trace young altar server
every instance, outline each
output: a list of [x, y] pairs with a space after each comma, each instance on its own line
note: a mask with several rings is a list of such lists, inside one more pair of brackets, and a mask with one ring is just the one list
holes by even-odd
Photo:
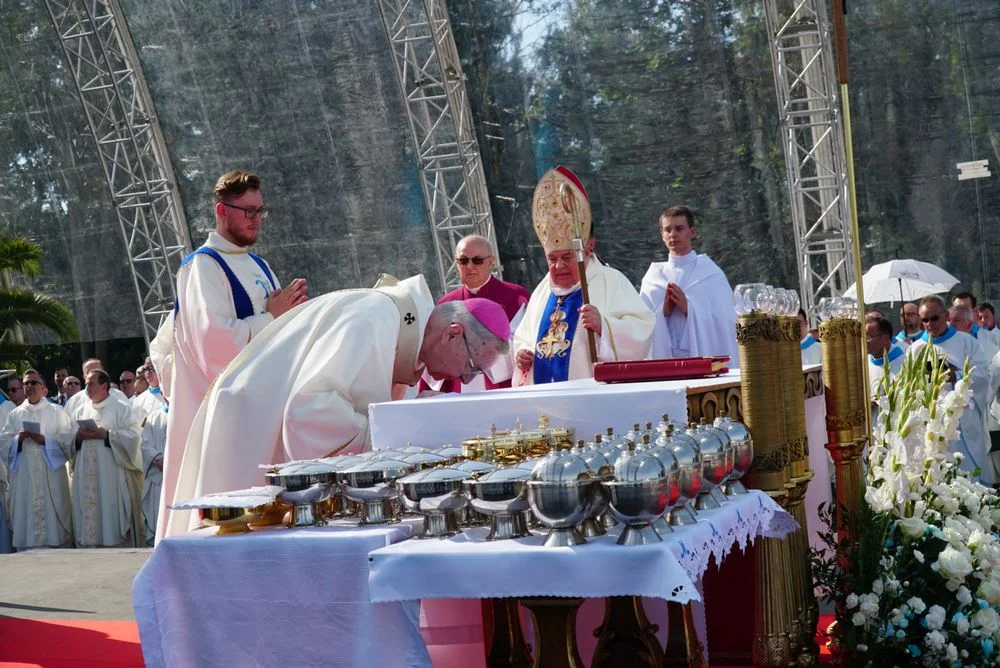
[[692, 251], [692, 242], [696, 235], [694, 212], [686, 206], [672, 206], [663, 210], [659, 218], [661, 237], [670, 254], [666, 262], [652, 262], [642, 281], [640, 292], [644, 301], [657, 317], [652, 346], [652, 358], [730, 356], [730, 368], [738, 367], [739, 359], [736, 338], [736, 314], [731, 287], [724, 273], [708, 256]]
[[[532, 207], [534, 228], [546, 255], [548, 273], [533, 291], [524, 316], [515, 333], [514, 340], [516, 365], [514, 385], [536, 384], [591, 377], [593, 373], [587, 330], [594, 331], [598, 361], [640, 360], [647, 357], [654, 325], [653, 315], [644, 304], [633, 286], [622, 273], [602, 263], [594, 252], [596, 240], [592, 232], [591, 208], [587, 194], [577, 176], [565, 167], [560, 166], [545, 173], [536, 187]], [[576, 206], [584, 248], [585, 262], [590, 304], [583, 303], [577, 256], [573, 248], [574, 232], [573, 216], [564, 206], [563, 187], [569, 189]]]

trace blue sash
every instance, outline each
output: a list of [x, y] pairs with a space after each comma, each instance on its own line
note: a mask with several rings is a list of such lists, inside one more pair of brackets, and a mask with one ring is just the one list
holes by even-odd
[[[237, 319], [245, 319], [255, 314], [252, 302], [247, 292], [219, 252], [203, 245], [184, 258], [180, 266], [184, 266], [191, 262], [196, 255], [205, 255], [214, 259], [220, 266], [229, 282], [234, 301], [234, 305]], [[271, 284], [272, 290], [276, 289], [276, 284], [273, 275], [264, 261], [253, 253], [247, 253], [261, 268]], [[175, 303], [174, 310], [175, 318], [179, 310], [179, 298]]]
[[877, 366], [883, 366], [886, 360], [890, 363], [904, 355], [904, 351], [898, 346], [894, 344], [887, 352], [885, 356], [876, 358], [870, 354], [868, 356], [871, 363]]
[[[533, 365], [533, 379], [535, 384], [564, 381], [568, 379], [571, 348], [579, 316], [579, 310], [583, 305], [581, 289], [559, 299], [554, 293], [550, 295], [540, 322], [535, 345], [535, 361]], [[559, 314], [555, 313], [559, 304]]]
[[800, 342], [800, 350], [804, 351], [805, 350], [815, 344], [820, 343], [810, 334], [808, 334], [803, 341]]
[[945, 342], [954, 336], [957, 331], [954, 327], [950, 326], [940, 337], [929, 337], [928, 331], [924, 330], [918, 338], [918, 340], [927, 341], [931, 338], [933, 343], [941, 343]]

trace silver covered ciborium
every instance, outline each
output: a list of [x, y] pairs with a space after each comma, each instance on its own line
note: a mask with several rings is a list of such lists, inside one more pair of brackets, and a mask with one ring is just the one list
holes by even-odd
[[729, 435], [732, 444], [734, 455], [734, 465], [732, 474], [724, 485], [724, 493], [728, 495], [734, 495], [747, 494], [747, 489], [739, 480], [748, 473], [753, 461], [753, 441], [747, 426], [741, 422], [731, 419], [723, 411], [714, 421], [714, 426], [723, 430]]
[[586, 517], [595, 491], [595, 483], [588, 465], [584, 460], [568, 451], [561, 451], [552, 453], [541, 460], [532, 471], [528, 486], [528, 496], [532, 511], [539, 522], [550, 530], [544, 542], [546, 547], [562, 547], [582, 544], [587, 541], [577, 527]]
[[413, 465], [415, 471], [433, 468], [446, 465], [448, 462], [448, 458], [438, 453], [426, 451], [408, 454], [399, 460]]
[[[681, 493], [681, 469], [678, 460], [669, 447], [655, 443], [650, 445], [644, 444], [644, 451], [659, 459], [665, 470], [671, 488], [669, 496], [670, 503], [667, 512], [657, 518], [653, 523], [654, 529], [661, 535], [673, 532], [669, 518], [669, 513], [680, 503]], [[644, 441], [648, 438], [645, 434]]]
[[676, 498], [670, 499], [672, 485], [668, 473], [659, 459], [650, 453], [641, 450], [621, 456], [615, 464], [615, 481], [601, 483], [609, 491], [609, 509], [625, 527], [617, 541], [618, 545], [637, 545], [661, 542], [662, 538], [652, 526], [653, 522], [667, 511]]
[[[588, 507], [586, 519], [580, 524], [580, 530], [584, 537], [589, 538], [604, 535], [606, 531], [602, 516], [606, 515], [608, 499], [607, 491], [598, 484], [595, 488]], [[584, 441], [578, 441], [578, 447], [571, 452], [585, 461], [590, 469], [592, 478], [599, 483], [603, 481], [609, 481], [614, 479], [614, 466], [601, 451], [594, 447], [585, 447]]]
[[[489, 462], [474, 460], [465, 460], [453, 465], [448, 466], [447, 468], [461, 471], [465, 473], [465, 479], [474, 479], [486, 474], [499, 468], [497, 464]], [[465, 527], [482, 526], [486, 521], [486, 517], [477, 511], [468, 504], [459, 516], [459, 525]]]
[[692, 423], [684, 433], [697, 441], [701, 456], [702, 472], [702, 487], [696, 499], [695, 506], [697, 510], [708, 510], [720, 507], [719, 502], [712, 493], [718, 486], [725, 482], [727, 473], [726, 451], [722, 440], [716, 435]]
[[334, 466], [320, 461], [306, 461], [290, 464], [274, 474], [265, 475], [268, 484], [279, 485], [284, 488], [277, 498], [279, 502], [292, 504], [291, 519], [291, 526], [299, 527], [324, 525], [322, 504], [332, 496], [336, 481]]
[[710, 423], [709, 424], [703, 416], [700, 421], [698, 429], [707, 431], [715, 435], [722, 441], [724, 450], [726, 454], [725, 465], [725, 479], [712, 491], [713, 497], [718, 503], [724, 503], [728, 500], [724, 491], [724, 487], [733, 475], [735, 463], [735, 451], [731, 439], [726, 431], [717, 427]]
[[528, 501], [528, 481], [531, 475], [530, 471], [517, 467], [499, 469], [485, 474], [475, 479], [465, 480], [464, 486], [472, 507], [476, 511], [490, 518], [490, 530], [485, 540], [496, 540], [517, 538], [530, 535], [526, 516], [531, 507]]
[[429, 468], [414, 472], [396, 480], [395, 484], [401, 502], [406, 509], [423, 516], [423, 525], [415, 535], [419, 538], [444, 537], [459, 533], [458, 514], [468, 505], [463, 489], [463, 482], [466, 478], [465, 472], [443, 468]]
[[392, 523], [398, 521], [392, 503], [398, 493], [394, 484], [395, 480], [413, 472], [414, 466], [406, 462], [389, 459], [369, 459], [348, 469], [341, 474], [343, 480], [344, 492], [348, 498], [360, 504], [360, 525]]
[[670, 450], [678, 464], [678, 478], [679, 496], [676, 503], [666, 516], [668, 522], [673, 526], [689, 525], [697, 522], [697, 516], [693, 506], [701, 489], [702, 473], [700, 454], [697, 444], [694, 440], [686, 436], [674, 434], [674, 426], [668, 423], [656, 439], [656, 446]]

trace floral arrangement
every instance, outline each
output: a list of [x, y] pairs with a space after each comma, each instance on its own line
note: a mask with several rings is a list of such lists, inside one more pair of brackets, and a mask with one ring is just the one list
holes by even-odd
[[1000, 502], [995, 492], [977, 481], [977, 473], [961, 471], [961, 455], [949, 453], [949, 443], [959, 438], [959, 419], [972, 394], [968, 364], [960, 375], [927, 344], [909, 359], [896, 379], [883, 378], [877, 397], [878, 415], [867, 455], [866, 486], [858, 527], [860, 545], [838, 544], [835, 511], [820, 509], [829, 526], [823, 537], [829, 548], [840, 548], [841, 560], [818, 551], [811, 555], [818, 588], [824, 598], [835, 603], [837, 623], [831, 640], [848, 666], [1000, 666], [1000, 544], [997, 533], [1000, 522]]

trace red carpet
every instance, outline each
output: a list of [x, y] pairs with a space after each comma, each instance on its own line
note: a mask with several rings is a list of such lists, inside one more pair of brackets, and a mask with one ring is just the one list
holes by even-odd
[[30, 667], [53, 668], [141, 668], [143, 664], [137, 628], [135, 622], [119, 621], [60, 621], [7, 618], [0, 618], [0, 666], [7, 668], [26, 668]]

